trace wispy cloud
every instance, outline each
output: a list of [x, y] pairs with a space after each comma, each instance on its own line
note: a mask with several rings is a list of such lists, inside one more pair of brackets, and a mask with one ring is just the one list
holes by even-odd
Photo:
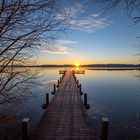
[[60, 45], [57, 45], [53, 46], [45, 46], [44, 48], [44, 52], [51, 54], [68, 54], [69, 52], [67, 47], [59, 46]]
[[78, 42], [73, 40], [59, 39], [60, 40], [55, 40], [57, 41], [53, 44], [47, 45], [49, 44], [43, 43], [42, 44], [40, 47], [41, 48], [43, 52], [51, 54], [69, 54], [71, 51], [71, 47], [77, 44], [78, 44]]
[[100, 14], [101, 13], [91, 12], [89, 11], [88, 6], [81, 3], [77, 3], [73, 5], [64, 9], [65, 13], [69, 13], [69, 18], [68, 22], [71, 26], [71, 28], [77, 30], [86, 32], [91, 33], [92, 33], [100, 29], [102, 29], [106, 27], [111, 25], [112, 22], [108, 20], [108, 18], [101, 17]]
[[95, 19], [92, 15], [90, 16], [85, 19], [72, 20], [71, 22], [72, 28], [78, 30], [87, 32], [92, 33], [93, 33], [98, 30], [101, 29], [102, 29], [110, 25], [110, 24], [106, 18], [99, 18], [99, 17], [98, 15]]
[[78, 42], [73, 40], [61, 39], [60, 39], [55, 42], [57, 43], [65, 46], [69, 46], [72, 45], [70, 46], [78, 44]]

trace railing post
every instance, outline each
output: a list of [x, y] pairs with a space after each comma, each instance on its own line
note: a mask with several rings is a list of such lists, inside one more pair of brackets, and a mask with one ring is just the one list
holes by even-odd
[[85, 109], [89, 109], [90, 108], [90, 104], [87, 103], [87, 94], [85, 92], [84, 97], [84, 103]]
[[50, 105], [49, 104], [49, 93], [46, 93], [46, 106]]
[[52, 94], [55, 94], [56, 90], [56, 85], [54, 83], [54, 88]]
[[65, 73], [63, 73], [62, 78], [63, 79], [65, 75]]
[[31, 132], [30, 127], [30, 119], [28, 118], [24, 118], [22, 121], [22, 140], [29, 140], [30, 138], [30, 130]]
[[108, 118], [102, 118], [102, 122], [101, 135], [101, 140], [108, 140], [108, 132], [109, 122]]
[[[49, 104], [49, 93], [46, 93], [46, 104], [45, 102], [42, 106], [42, 109], [47, 109], [47, 107]], [[52, 93], [53, 95], [53, 92]]]
[[79, 92], [81, 96], [83, 94], [81, 88], [81, 84], [79, 84]]
[[77, 78], [76, 77], [74, 73], [73, 74], [72, 72], [75, 82]]
[[79, 80], [76, 81], [77, 85], [79, 85]]
[[54, 94], [56, 91], [56, 85], [54, 83]]
[[60, 83], [58, 79], [58, 82], [57, 87], [59, 87], [59, 83]]
[[86, 109], [87, 106], [87, 94], [85, 92], [84, 97], [84, 105]]

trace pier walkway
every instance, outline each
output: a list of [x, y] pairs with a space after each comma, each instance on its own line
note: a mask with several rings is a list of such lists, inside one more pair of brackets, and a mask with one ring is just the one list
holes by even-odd
[[67, 139], [72, 140], [72, 139], [79, 140], [97, 140], [97, 138], [95, 134], [95, 131], [89, 126], [87, 117], [86, 116], [86, 111], [82, 102], [77, 84], [75, 80], [74, 74], [70, 71], [66, 71], [59, 85], [52, 100], [45, 111], [45, 112], [37, 128], [33, 134], [32, 137], [33, 140], [54, 140], [52, 139], [59, 140]]

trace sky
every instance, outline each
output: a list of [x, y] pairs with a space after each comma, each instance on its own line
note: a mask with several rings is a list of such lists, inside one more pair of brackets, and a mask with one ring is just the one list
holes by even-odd
[[[69, 29], [67, 33], [60, 36], [51, 46], [47, 46], [41, 51], [40, 55], [39, 64], [73, 64], [77, 63], [82, 64], [104, 64], [113, 63], [138, 64], [139, 60], [137, 56], [139, 49], [137, 46], [139, 39], [136, 37], [140, 36], [140, 27], [138, 24], [134, 25], [133, 21], [122, 12], [119, 10], [113, 11], [109, 13], [103, 14], [103, 10], [101, 7], [97, 7], [93, 5], [88, 5], [84, 4], [84, 0], [83, 1], [75, 0], [71, 0], [63, 2], [64, 13], [70, 12], [69, 16], [70, 20], [67, 21], [70, 25]], [[59, 15], [60, 17], [63, 15]]]

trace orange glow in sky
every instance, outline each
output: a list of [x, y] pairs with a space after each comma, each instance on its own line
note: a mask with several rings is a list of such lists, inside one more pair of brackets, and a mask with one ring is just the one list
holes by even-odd
[[40, 57], [40, 61], [39, 59], [37, 64], [39, 65], [52, 64], [56, 65], [54, 64], [58, 65], [71, 64], [69, 65], [73, 64], [77, 67], [81, 66], [79, 65], [94, 64], [111, 64], [109, 63], [114, 64], [112, 63], [117, 64], [139, 64], [139, 61], [135, 61], [130, 59], [116, 60], [110, 60], [98, 59], [94, 59], [94, 61], [91, 59], [85, 59], [83, 58], [79, 59], [76, 63], [75, 60], [77, 58], [71, 59], [72, 58], [68, 59], [70, 58], [67, 59], [67, 57], [64, 61], [64, 59], [57, 59], [57, 60], [53, 58], [51, 59], [43, 58], [41, 59]]

